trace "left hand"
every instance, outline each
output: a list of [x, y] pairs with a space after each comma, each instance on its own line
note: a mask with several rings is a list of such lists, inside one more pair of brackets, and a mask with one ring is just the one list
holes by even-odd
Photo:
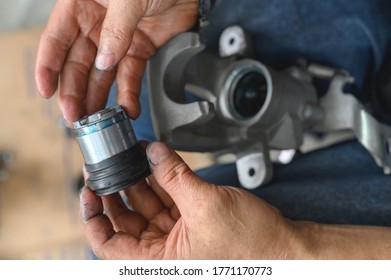
[[105, 259], [262, 259], [295, 258], [300, 254], [297, 235], [293, 223], [282, 216], [278, 210], [260, 199], [241, 189], [225, 186], [216, 186], [208, 183], [194, 174], [178, 155], [164, 144], [158, 142], [150, 144], [147, 150], [153, 173], [148, 179], [149, 185], [146, 180], [123, 191], [133, 211], [127, 207], [118, 193], [104, 197], [98, 197], [86, 186], [81, 193], [80, 211], [85, 233], [96, 255]]
[[41, 37], [37, 58], [35, 75], [38, 90], [43, 97], [48, 98], [53, 96], [59, 83], [58, 91], [60, 108], [65, 119], [69, 124], [85, 115], [93, 113], [104, 108], [110, 88], [115, 78], [118, 86], [118, 104], [122, 105], [129, 117], [136, 119], [140, 112], [139, 98], [141, 82], [148, 59], [154, 54], [155, 50], [177, 34], [188, 30], [196, 23], [198, 14], [198, 0], [192, 0], [65, 0], [58, 0], [46, 28]]

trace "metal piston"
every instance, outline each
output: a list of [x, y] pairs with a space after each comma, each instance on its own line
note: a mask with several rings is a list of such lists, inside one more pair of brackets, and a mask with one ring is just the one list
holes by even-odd
[[115, 106], [85, 117], [73, 123], [73, 131], [85, 160], [85, 168], [89, 175], [87, 181], [87, 185], [99, 195], [108, 195], [119, 191], [133, 185], [151, 174], [149, 167], [148, 161], [144, 151], [136, 139], [132, 127], [128, 118], [123, 110], [122, 106]]

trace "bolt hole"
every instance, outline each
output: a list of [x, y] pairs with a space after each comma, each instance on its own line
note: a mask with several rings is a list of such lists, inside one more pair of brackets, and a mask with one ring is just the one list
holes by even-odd
[[233, 45], [235, 43], [235, 39], [234, 38], [230, 38], [229, 41], [229, 45]]
[[255, 175], [255, 169], [254, 168], [250, 168], [248, 172], [249, 176], [252, 177]]

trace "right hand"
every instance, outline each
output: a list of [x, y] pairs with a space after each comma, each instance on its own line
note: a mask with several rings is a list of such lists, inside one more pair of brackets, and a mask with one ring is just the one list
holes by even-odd
[[196, 22], [198, 14], [198, 0], [192, 0], [95, 0], [58, 1], [52, 13], [47, 26], [41, 38], [36, 65], [36, 79], [38, 90], [43, 97], [48, 98], [54, 95], [60, 80], [59, 93], [59, 103], [65, 120], [70, 123], [87, 114], [93, 113], [104, 108], [107, 101], [109, 90], [115, 78], [118, 86], [118, 103], [122, 105], [129, 116], [134, 119], [140, 114], [140, 107], [138, 99], [140, 91], [141, 81], [146, 65], [147, 60], [154, 54], [155, 50], [175, 35], [191, 28]]
[[233, 187], [212, 185], [198, 177], [172, 149], [159, 141], [149, 145], [147, 152], [153, 175], [148, 178], [149, 185], [145, 180], [123, 191], [131, 210], [123, 201], [119, 193], [107, 196], [99, 197], [86, 186], [81, 191], [80, 214], [86, 236], [97, 256], [106, 259], [259, 259], [298, 258], [303, 257], [304, 246], [294, 222], [285, 219], [278, 210], [264, 201], [243, 190]]

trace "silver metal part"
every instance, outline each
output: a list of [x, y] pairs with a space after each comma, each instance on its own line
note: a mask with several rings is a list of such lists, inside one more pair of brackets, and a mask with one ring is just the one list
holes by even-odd
[[[251, 189], [267, 183], [273, 175], [270, 151], [281, 151], [286, 157], [277, 159], [286, 163], [292, 160], [297, 150], [304, 151], [335, 143], [335, 140], [321, 141], [312, 140], [312, 148], [303, 147], [303, 139], [315, 132], [338, 134], [339, 142], [355, 136], [370, 153], [386, 174], [391, 174], [391, 128], [379, 122], [371, 116], [353, 95], [343, 92], [344, 85], [355, 82], [346, 71], [314, 64], [303, 64], [278, 72], [251, 58], [251, 44], [248, 37], [240, 27], [234, 26], [226, 29], [220, 37], [220, 57], [204, 49], [198, 33], [182, 33], [160, 48], [149, 64], [147, 72], [149, 83], [149, 97], [152, 121], [157, 138], [167, 143], [175, 149], [189, 151], [212, 152], [220, 156], [226, 154], [234, 155], [239, 179], [242, 186]], [[331, 81], [327, 94], [319, 100], [312, 82], [313, 77]], [[189, 92], [199, 100], [190, 102], [185, 91]]]
[[276, 161], [279, 163], [283, 164], [287, 164], [291, 162], [292, 162], [293, 159], [297, 152], [295, 149], [291, 149], [287, 150], [281, 150], [279, 153]]
[[339, 73], [334, 76], [327, 93], [320, 101], [321, 106], [327, 109], [324, 119], [313, 128], [314, 131], [329, 133], [334, 131], [349, 130], [353, 131], [357, 139], [370, 153], [379, 167], [382, 167], [385, 174], [391, 174], [391, 155], [389, 149], [391, 138], [391, 127], [383, 124], [376, 120], [372, 115], [368, 113], [362, 105], [352, 94], [344, 93], [343, 89], [347, 84], [351, 84], [355, 81], [350, 75]]
[[259, 186], [264, 182], [268, 182], [271, 178], [269, 176], [273, 175], [268, 171], [270, 167], [265, 165], [271, 162], [264, 159], [266, 154], [262, 153], [253, 153], [246, 156], [239, 158], [236, 162], [238, 172], [238, 176], [239, 180], [243, 186], [247, 186], [248, 189], [253, 189]]
[[246, 35], [244, 30], [239, 26], [236, 25], [226, 28], [220, 36], [219, 41], [219, 51], [221, 57], [226, 57], [234, 55], [244, 55], [248, 49], [248, 45]]
[[[223, 118], [241, 126], [250, 126], [259, 120], [266, 112], [272, 100], [273, 89], [271, 73], [264, 65], [254, 60], [244, 59], [231, 65], [231, 68], [226, 77], [218, 99], [217, 107]], [[266, 91], [265, 89], [266, 97], [264, 102], [257, 114], [249, 118], [245, 118], [240, 115], [235, 108], [234, 101], [234, 92], [237, 87], [240, 80], [248, 74], [257, 73], [264, 77], [265, 81]]]
[[[246, 59], [238, 61], [227, 58], [215, 57], [204, 50], [198, 34], [189, 32], [177, 36], [160, 49], [150, 62], [147, 73], [149, 77], [149, 91], [151, 114], [156, 137], [178, 150], [197, 151], [205, 151], [235, 154], [237, 158], [238, 174], [242, 185], [247, 188], [254, 188], [269, 181], [272, 176], [272, 166], [269, 155], [270, 149], [297, 149], [303, 141], [303, 130], [318, 121], [323, 112], [317, 105], [316, 91], [307, 78], [302, 81], [285, 73], [279, 73], [252, 59]], [[248, 86], [249, 90], [243, 90], [245, 104], [251, 106], [254, 93], [257, 104], [253, 114], [247, 115], [240, 113], [241, 102], [235, 101], [235, 96], [240, 95], [239, 85]], [[202, 100], [188, 103], [184, 92], [185, 87]], [[259, 75], [253, 80], [242, 82], [249, 74]], [[255, 173], [249, 177], [248, 169], [250, 165]]]
[[136, 140], [129, 120], [121, 106], [115, 106], [85, 117], [75, 122], [74, 127], [72, 131], [76, 138], [85, 160], [85, 168], [89, 175], [86, 183], [96, 194], [101, 196], [108, 195], [118, 192], [135, 184], [150, 175], [149, 164], [144, 150], [140, 144]]
[[95, 114], [86, 117], [74, 122], [74, 131], [77, 141], [87, 164], [93, 164], [98, 163], [130, 148], [136, 144], [136, 141], [133, 130], [121, 106], [116, 106], [116, 107], [105, 109]]

